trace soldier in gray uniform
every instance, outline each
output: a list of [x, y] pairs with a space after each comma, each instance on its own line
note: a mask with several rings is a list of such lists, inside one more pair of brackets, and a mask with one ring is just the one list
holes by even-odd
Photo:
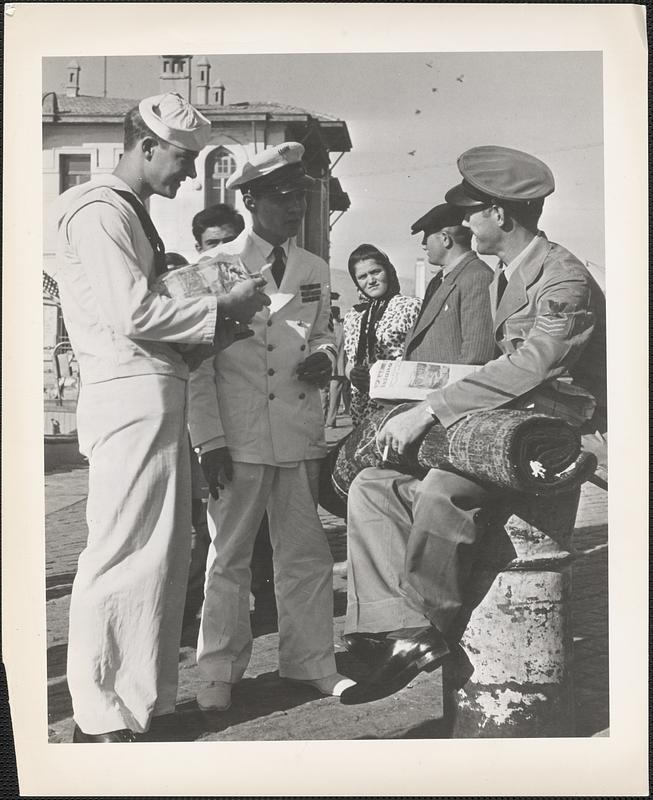
[[[605, 306], [603, 294], [583, 264], [565, 248], [548, 240], [538, 227], [544, 199], [554, 191], [554, 178], [546, 164], [531, 155], [504, 147], [488, 146], [469, 149], [457, 161], [463, 181], [446, 193], [446, 201], [465, 211], [465, 222], [475, 236], [478, 253], [499, 256], [500, 264], [490, 288], [494, 339], [499, 355], [468, 377], [431, 393], [426, 400], [390, 420], [376, 437], [381, 451], [387, 446], [401, 453], [436, 421], [447, 427], [471, 413], [503, 407], [525, 408], [563, 418], [588, 433], [605, 428]], [[432, 469], [423, 480], [372, 468], [363, 470], [352, 483], [348, 497], [349, 589], [345, 642], [349, 648], [374, 664], [368, 679], [342, 693], [341, 702], [354, 704], [385, 696], [402, 687], [418, 670], [444, 662], [459, 634], [459, 623], [475, 552], [487, 527], [491, 497], [488, 490], [470, 479], [442, 470]]]

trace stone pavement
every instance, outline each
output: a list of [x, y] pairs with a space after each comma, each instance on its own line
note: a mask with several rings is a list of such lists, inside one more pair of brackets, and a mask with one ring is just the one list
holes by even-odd
[[[397, 738], [436, 738], [442, 734], [442, 699], [439, 672], [419, 675], [403, 692], [389, 698], [359, 706], [342, 706], [337, 699], [318, 696], [313, 691], [285, 684], [278, 676], [276, 658], [278, 638], [274, 608], [263, 605], [252, 613], [252, 626], [255, 639], [253, 657], [244, 679], [234, 691], [234, 704], [228, 712], [207, 715], [198, 710], [193, 700], [200, 681], [194, 658], [198, 621], [184, 629], [179, 661], [180, 675], [177, 714], [153, 726], [152, 738], [165, 741], [356, 739]], [[584, 486], [574, 542], [577, 549], [585, 554], [574, 566], [572, 611], [574, 635], [573, 671], [576, 702], [576, 732], [578, 736], [608, 735], [608, 705], [607, 494], [588, 484]], [[69, 742], [72, 730], [72, 708], [65, 676], [69, 598], [77, 560], [86, 538], [85, 508], [87, 469], [83, 466], [59, 466], [45, 475], [48, 718], [50, 742]], [[344, 521], [319, 509], [334, 559], [334, 633], [338, 670], [356, 680], [365, 669], [339, 645], [346, 605], [346, 529]], [[337, 429], [327, 429], [328, 439], [334, 441], [348, 431], [348, 418], [339, 418]]]

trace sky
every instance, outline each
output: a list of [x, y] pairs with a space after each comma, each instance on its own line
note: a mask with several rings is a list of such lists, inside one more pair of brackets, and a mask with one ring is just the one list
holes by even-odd
[[[455, 159], [469, 147], [493, 143], [528, 151], [546, 161], [556, 177], [556, 191], [546, 202], [540, 226], [552, 240], [560, 242], [579, 257], [604, 266], [604, 210], [602, 64], [600, 52], [528, 52], [319, 54], [209, 55], [212, 82], [219, 77], [226, 86], [225, 102], [274, 101], [337, 117], [347, 122], [353, 149], [341, 158], [333, 172], [351, 199], [351, 208], [332, 226], [331, 267], [345, 270], [349, 253], [361, 242], [370, 242], [386, 250], [401, 276], [413, 276], [416, 259], [423, 257], [419, 236], [410, 237], [410, 224], [443, 199], [446, 190], [460, 181]], [[159, 56], [107, 57], [107, 95], [138, 98], [159, 92]], [[103, 95], [103, 57], [77, 57], [81, 67], [80, 80], [81, 94]], [[43, 65], [43, 91], [63, 89], [68, 58], [46, 58]]]

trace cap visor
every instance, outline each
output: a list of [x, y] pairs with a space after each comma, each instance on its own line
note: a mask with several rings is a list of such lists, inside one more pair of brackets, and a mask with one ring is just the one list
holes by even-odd
[[282, 182], [277, 184], [273, 184], [257, 186], [252, 186], [252, 190], [259, 194], [287, 194], [292, 192], [306, 190], [312, 188], [316, 181], [308, 175], [296, 178], [289, 182]]
[[469, 195], [465, 186], [461, 183], [447, 191], [445, 195], [445, 201], [451, 205], [468, 208], [471, 207], [480, 207], [489, 204]]
[[280, 191], [283, 193], [294, 191], [300, 189], [308, 189], [314, 186], [316, 180], [309, 175], [305, 175], [300, 178], [293, 180], [292, 183], [287, 184], [280, 187]]

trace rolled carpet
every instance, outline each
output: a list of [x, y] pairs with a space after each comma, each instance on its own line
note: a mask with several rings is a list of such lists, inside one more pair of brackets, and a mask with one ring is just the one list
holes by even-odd
[[[388, 419], [413, 407], [406, 403], [376, 412], [340, 442], [327, 458], [324, 469], [329, 472], [337, 497], [344, 499], [355, 476], [366, 467], [384, 465], [422, 477], [431, 468], [448, 469], [497, 488], [529, 493], [544, 494], [566, 491], [586, 480], [596, 467], [596, 459], [592, 454], [581, 452], [581, 433], [564, 420], [523, 410], [503, 409], [479, 412], [465, 417], [447, 429], [437, 422], [401, 456], [391, 451], [385, 463], [376, 443], [376, 435]], [[325, 474], [322, 484], [326, 495], [328, 491]]]

